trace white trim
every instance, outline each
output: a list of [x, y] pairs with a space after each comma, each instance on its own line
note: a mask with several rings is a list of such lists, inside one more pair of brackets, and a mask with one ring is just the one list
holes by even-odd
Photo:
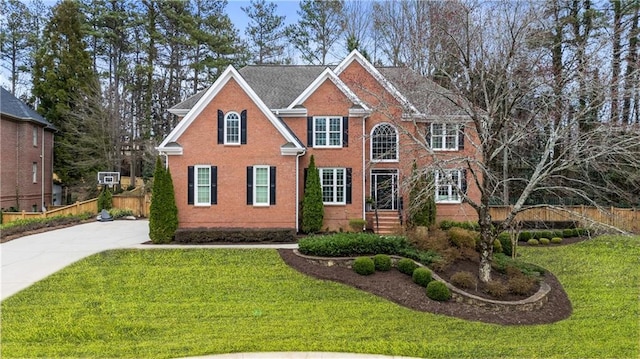
[[369, 107], [340, 79], [330, 68], [326, 68], [292, 103], [286, 109], [294, 109], [294, 107], [301, 105], [328, 79], [354, 104], [360, 105], [365, 111], [370, 111]]
[[[241, 145], [241, 130], [242, 132], [241, 123], [241, 115], [234, 111], [229, 111], [224, 115], [223, 124], [223, 143], [226, 145]], [[237, 121], [237, 141], [232, 142], [228, 140], [228, 134], [229, 136], [228, 130], [229, 126], [228, 125], [228, 121]], [[234, 119], [229, 119], [229, 115], [234, 115], [237, 117]]]
[[205, 93], [185, 116], [167, 136], [157, 148], [159, 152], [167, 154], [177, 154], [175, 150], [171, 151], [166, 148], [167, 144], [177, 141], [184, 132], [206, 107], [218, 94], [231, 79], [235, 80], [241, 88], [251, 99], [283, 137], [286, 141], [294, 144], [301, 151], [304, 147], [276, 116], [269, 109], [233, 66], [229, 65], [226, 69], [214, 83], [214, 84], [207, 89]]
[[354, 50], [334, 68], [334, 72], [338, 76], [354, 61], [356, 61], [368, 72], [403, 106], [410, 110], [414, 114], [420, 114], [420, 111], [394, 86], [367, 60], [356, 50]]
[[[382, 122], [375, 125], [372, 129], [370, 133], [369, 159], [375, 163], [395, 163], [399, 162], [399, 132], [397, 128], [393, 124], [386, 122]], [[383, 125], [387, 125], [392, 127], [395, 132], [395, 159], [374, 159], [373, 153], [374, 135], [375, 130]]]
[[300, 108], [287, 109], [289, 108], [277, 109], [272, 109], [272, 111], [276, 116], [285, 117], [306, 117], [307, 115], [307, 110], [306, 108], [302, 108], [298, 107]]
[[327, 170], [331, 170], [333, 174], [333, 180], [332, 187], [333, 199], [335, 200], [337, 196], [337, 188], [340, 187], [336, 184], [337, 182], [337, 170], [342, 170], [342, 178], [343, 182], [342, 186], [343, 190], [342, 194], [343, 198], [342, 201], [333, 201], [325, 202], [323, 197], [323, 205], [346, 205], [347, 189], [347, 169], [343, 167], [322, 167], [317, 169], [320, 177], [320, 181], [321, 191], [324, 186], [323, 183], [323, 171]]
[[[429, 145], [432, 150], [436, 152], [448, 152], [459, 151], [459, 147], [460, 125], [457, 123], [436, 122], [430, 123], [429, 127], [429, 134], [430, 136], [429, 141]], [[440, 125], [444, 126], [444, 130], [446, 131], [446, 126], [451, 125], [455, 125], [455, 148], [446, 148], [446, 141], [447, 135], [438, 134], [434, 136], [434, 125]], [[442, 146], [434, 149], [433, 142], [434, 137], [441, 138], [442, 142]]]
[[[434, 179], [435, 191], [434, 198], [436, 203], [441, 204], [458, 204], [462, 203], [463, 194], [460, 193], [462, 184], [462, 179], [463, 171], [459, 169], [448, 169], [436, 171]], [[457, 173], [457, 183], [453, 184], [447, 184], [442, 186], [438, 184], [441, 175], [449, 176], [448, 173]], [[448, 197], [451, 198], [455, 195], [459, 199], [448, 199], [438, 200], [438, 191], [440, 187], [445, 187], [445, 185], [448, 189]]]
[[186, 116], [186, 114], [191, 110], [189, 109], [168, 109], [168, 113], [169, 112], [177, 116], [182, 117]]
[[[313, 144], [313, 148], [342, 148], [344, 141], [343, 116], [331, 115], [333, 116], [314, 116], [312, 120]], [[330, 142], [331, 138], [330, 134], [337, 131], [330, 131], [331, 124], [331, 120], [336, 120], [334, 119], [339, 119], [340, 130], [339, 128], [340, 139], [338, 145], [331, 145]], [[318, 137], [316, 133], [316, 120], [323, 119], [325, 120], [325, 130], [323, 131], [325, 134], [324, 138], [326, 142], [324, 145], [317, 144]]]

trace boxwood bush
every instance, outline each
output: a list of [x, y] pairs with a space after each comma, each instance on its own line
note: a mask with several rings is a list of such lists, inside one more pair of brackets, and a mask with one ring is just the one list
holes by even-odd
[[373, 260], [369, 257], [359, 257], [355, 259], [355, 260], [352, 267], [355, 272], [361, 275], [370, 275], [374, 273], [375, 271], [375, 265]]
[[267, 228], [263, 229], [257, 228], [186, 228], [175, 231], [175, 241], [181, 243], [202, 243], [225, 242], [239, 243], [242, 242], [293, 242], [296, 238], [296, 234], [294, 229], [289, 229]]
[[375, 266], [375, 269], [379, 271], [388, 271], [391, 269], [392, 265], [392, 261], [390, 256], [385, 254], [378, 254], [373, 257], [373, 261]]
[[425, 287], [433, 280], [432, 277], [432, 273], [429, 269], [422, 267], [418, 267], [420, 268], [416, 268], [413, 272], [412, 277], [413, 282], [423, 287]]
[[404, 237], [392, 236], [383, 236], [367, 233], [340, 233], [331, 235], [311, 236], [299, 240], [298, 244], [300, 253], [308, 255], [331, 257], [339, 257], [365, 255], [384, 254], [397, 254], [402, 248], [406, 248], [409, 245]]
[[438, 301], [448, 301], [451, 297], [451, 293], [448, 287], [444, 283], [437, 281], [432, 281], [427, 285], [426, 290], [427, 296], [431, 299]]
[[403, 258], [398, 261], [397, 265], [397, 269], [402, 273], [409, 275], [413, 275], [414, 270], [419, 267], [412, 259], [407, 258]]
[[502, 253], [494, 254], [494, 260], [491, 266], [496, 270], [502, 273], [506, 273], [508, 267], [514, 267], [520, 270], [523, 274], [536, 277], [543, 276], [545, 272], [545, 269], [536, 265], [530, 263], [526, 263], [522, 261], [517, 259], [513, 259], [509, 256]]

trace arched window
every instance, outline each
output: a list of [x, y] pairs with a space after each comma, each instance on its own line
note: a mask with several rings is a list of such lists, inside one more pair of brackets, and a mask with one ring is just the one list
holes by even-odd
[[387, 123], [383, 123], [375, 126], [371, 133], [371, 161], [398, 161], [398, 136], [396, 128], [392, 125]]
[[240, 144], [240, 118], [238, 114], [234, 112], [228, 112], [225, 117], [225, 129], [224, 127], [225, 135], [225, 144]]

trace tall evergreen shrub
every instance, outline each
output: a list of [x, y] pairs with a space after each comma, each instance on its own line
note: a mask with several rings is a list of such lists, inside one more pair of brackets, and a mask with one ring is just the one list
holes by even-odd
[[149, 227], [149, 236], [153, 243], [170, 243], [178, 226], [177, 209], [172, 179], [169, 171], [165, 168], [159, 156], [156, 161], [154, 176], [154, 181], [150, 208]]
[[104, 209], [108, 210], [112, 208], [112, 203], [113, 201], [111, 192], [108, 187], [109, 186], [104, 185], [98, 197], [97, 204], [98, 208], [98, 212], [100, 212]]
[[428, 227], [434, 225], [436, 220], [436, 208], [433, 181], [433, 176], [426, 176], [418, 171], [416, 162], [414, 161], [412, 169], [412, 184], [409, 196], [409, 222], [411, 226], [423, 226]]
[[324, 215], [324, 207], [322, 199], [322, 194], [319, 173], [315, 165], [314, 155], [311, 155], [310, 162], [307, 172], [304, 194], [302, 205], [302, 231], [308, 233], [315, 233], [320, 231], [322, 227]]

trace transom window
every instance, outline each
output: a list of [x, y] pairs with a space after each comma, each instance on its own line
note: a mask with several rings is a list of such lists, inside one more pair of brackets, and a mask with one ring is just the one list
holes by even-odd
[[342, 147], [343, 140], [342, 135], [343, 131], [342, 126], [342, 117], [336, 117], [313, 117], [313, 134], [314, 140], [313, 147]]
[[437, 171], [435, 178], [435, 186], [436, 196], [435, 201], [441, 203], [460, 203], [461, 201], [460, 191], [462, 190], [462, 176], [460, 170], [445, 170], [443, 171]]
[[371, 160], [376, 161], [398, 161], [398, 135], [395, 127], [387, 123], [376, 125], [374, 128], [371, 135]]
[[205, 205], [209, 206], [211, 202], [211, 166], [194, 166], [195, 176], [195, 205]]
[[270, 189], [269, 176], [269, 166], [254, 166], [254, 183], [253, 187], [254, 193], [253, 197], [254, 201], [254, 205], [270, 205], [269, 193]]
[[459, 124], [455, 124], [433, 123], [431, 126], [431, 148], [434, 150], [458, 150], [459, 139], [460, 133], [460, 128]]
[[235, 112], [230, 112], [225, 115], [225, 125], [224, 129], [225, 137], [225, 144], [240, 144], [240, 116]]
[[345, 178], [345, 168], [320, 168], [319, 171], [321, 183], [323, 203], [326, 204], [346, 204], [345, 193], [345, 187], [346, 183]]

